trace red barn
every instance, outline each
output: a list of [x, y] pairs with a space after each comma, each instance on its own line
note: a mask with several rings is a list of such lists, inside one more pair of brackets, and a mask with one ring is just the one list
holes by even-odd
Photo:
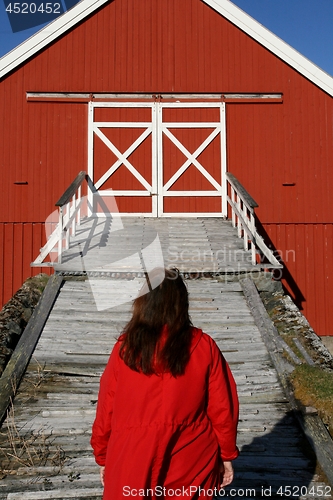
[[81, 169], [87, 170], [99, 190], [106, 196], [110, 186], [115, 191], [120, 212], [140, 215], [163, 216], [227, 215], [225, 172], [233, 173], [258, 203], [257, 215], [266, 238], [280, 253], [285, 265], [284, 284], [319, 335], [332, 335], [333, 261], [332, 257], [333, 217], [328, 209], [333, 188], [333, 79], [227, 0], [84, 0], [0, 60], [1, 151], [0, 250], [1, 282], [0, 301], [4, 303], [31, 273], [30, 265], [44, 242], [44, 220], [53, 211], [55, 202]]

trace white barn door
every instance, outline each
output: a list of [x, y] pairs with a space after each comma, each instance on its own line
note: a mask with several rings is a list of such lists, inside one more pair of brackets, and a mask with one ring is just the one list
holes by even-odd
[[[124, 215], [149, 216], [227, 216], [226, 177], [226, 145], [225, 104], [221, 102], [178, 102], [173, 99], [168, 102], [153, 101], [141, 102], [92, 102], [89, 106], [88, 172], [103, 201], [104, 207], [113, 212], [112, 201], [116, 201], [120, 213]], [[104, 212], [99, 207], [94, 206], [94, 213]]]
[[158, 104], [158, 206], [159, 216], [227, 216], [226, 180], [226, 137], [225, 102], [176, 102], [162, 102]]
[[[125, 215], [150, 216], [157, 216], [157, 188], [156, 125], [156, 106], [154, 102], [92, 102], [89, 106], [88, 157], [88, 173], [104, 203], [104, 207], [113, 212], [115, 207], [111, 205], [116, 200], [119, 212]], [[103, 213], [102, 207], [95, 206], [92, 211], [97, 214]]]

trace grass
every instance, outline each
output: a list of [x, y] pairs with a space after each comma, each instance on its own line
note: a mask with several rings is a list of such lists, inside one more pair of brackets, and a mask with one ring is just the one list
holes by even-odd
[[[27, 468], [49, 466], [53, 467], [53, 475], [57, 475], [60, 471], [68, 458], [62, 448], [54, 443], [55, 439], [50, 432], [44, 432], [43, 428], [36, 430], [26, 428], [25, 424], [21, 427], [17, 422], [15, 415], [15, 409], [13, 403], [11, 403], [8, 412], [6, 421], [0, 431], [0, 480], [9, 474], [13, 474], [21, 467]], [[36, 392], [48, 375], [43, 366], [34, 358], [37, 367], [32, 378], [26, 377], [25, 381], [28, 387], [29, 396], [27, 402], [32, 398], [36, 396]], [[16, 392], [15, 387], [13, 387], [13, 392]]]
[[290, 377], [295, 396], [304, 406], [311, 406], [316, 408], [320, 416], [327, 427], [332, 437], [333, 437], [333, 372], [324, 370], [320, 367], [303, 364], [296, 367]]
[[54, 446], [52, 435], [45, 435], [42, 429], [36, 432], [31, 431], [18, 428], [15, 419], [14, 407], [11, 406], [6, 423], [7, 441], [7, 445], [1, 447], [2, 458], [0, 468], [0, 474], [2, 478], [11, 473], [19, 467], [25, 467], [29, 468], [33, 467], [46, 466], [48, 465], [54, 467], [54, 474], [58, 474], [66, 461], [67, 458], [63, 450], [58, 446]]

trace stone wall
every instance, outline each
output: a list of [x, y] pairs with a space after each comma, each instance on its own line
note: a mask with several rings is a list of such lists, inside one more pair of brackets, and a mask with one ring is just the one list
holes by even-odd
[[323, 343], [321, 339], [314, 331], [305, 317], [294, 303], [289, 295], [284, 292], [281, 282], [272, 280], [270, 273], [258, 273], [257, 277], [253, 279], [259, 292], [260, 296], [267, 311], [270, 317], [282, 338], [292, 342], [293, 338], [297, 338], [304, 346], [315, 363], [326, 369], [333, 370], [333, 358], [331, 354]]
[[6, 304], [0, 312], [0, 377], [3, 372], [9, 360], [11, 355], [17, 344], [39, 300], [49, 278], [49, 276], [43, 273], [34, 277], [27, 279], [22, 286]]

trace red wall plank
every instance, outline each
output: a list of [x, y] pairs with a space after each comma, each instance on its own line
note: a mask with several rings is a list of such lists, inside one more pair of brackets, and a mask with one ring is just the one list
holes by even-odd
[[6, 303], [21, 286], [26, 279], [41, 272], [49, 274], [54, 271], [49, 268], [31, 268], [30, 263], [37, 257], [40, 247], [45, 243], [44, 224], [16, 223], [0, 223], [0, 302], [0, 306]]
[[318, 335], [333, 335], [331, 316], [331, 310], [332, 306], [331, 299], [333, 295], [333, 262], [331, 258], [331, 252], [333, 241], [333, 224], [265, 224], [264, 228], [270, 241], [272, 242], [281, 255], [285, 268], [283, 275], [283, 282], [288, 292], [306, 317]]

